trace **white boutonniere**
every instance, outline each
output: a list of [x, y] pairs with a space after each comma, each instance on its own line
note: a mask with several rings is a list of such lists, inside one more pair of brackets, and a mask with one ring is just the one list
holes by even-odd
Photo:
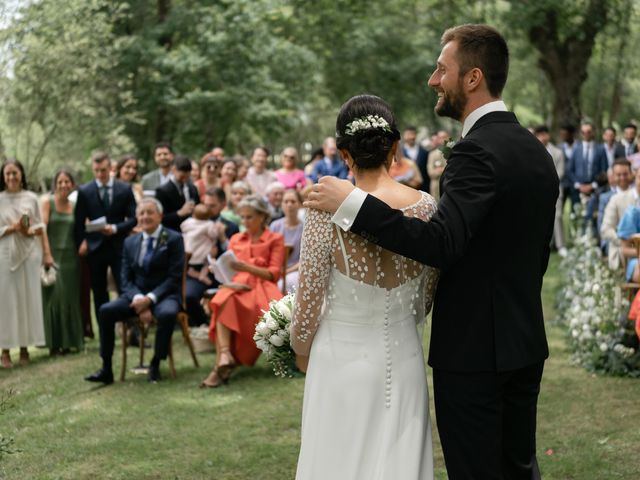
[[158, 248], [162, 247], [162, 246], [167, 244], [168, 238], [168, 234], [166, 230], [164, 229], [163, 229], [159, 237], [157, 247]]
[[441, 151], [441, 152], [443, 156], [446, 160], [448, 160], [452, 152], [453, 147], [455, 146], [457, 142], [456, 141], [449, 138], [444, 144], [437, 148]]

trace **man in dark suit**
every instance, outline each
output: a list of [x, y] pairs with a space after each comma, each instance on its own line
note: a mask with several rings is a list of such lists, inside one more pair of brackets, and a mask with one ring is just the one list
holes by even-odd
[[184, 260], [184, 248], [181, 234], [161, 226], [162, 206], [156, 199], [145, 197], [137, 207], [138, 224], [143, 231], [126, 239], [124, 243], [122, 270], [122, 295], [117, 299], [102, 306], [98, 317], [100, 333], [100, 354], [103, 363], [101, 369], [84, 378], [88, 381], [109, 384], [113, 382], [112, 361], [115, 339], [115, 323], [136, 315], [147, 325], [155, 317], [157, 324], [154, 355], [150, 363], [149, 381], [156, 382], [160, 380], [159, 364], [161, 360], [166, 359], [177, 314], [180, 307], [180, 286]]
[[600, 173], [606, 173], [608, 166], [607, 156], [603, 146], [595, 142], [595, 136], [594, 127], [591, 123], [587, 122], [581, 125], [581, 133], [583, 140], [575, 145], [572, 156], [568, 162], [566, 174], [570, 180], [572, 188], [572, 204], [574, 205], [582, 200], [586, 203], [587, 200], [598, 186], [596, 179]]
[[179, 232], [181, 223], [192, 214], [195, 205], [199, 203], [199, 199], [197, 188], [191, 183], [190, 178], [192, 166], [191, 160], [187, 157], [182, 155], [177, 155], [174, 161], [171, 175], [169, 181], [156, 189], [156, 197], [162, 204], [164, 211], [162, 223], [165, 226]]
[[429, 192], [430, 187], [430, 183], [427, 166], [428, 156], [428, 152], [416, 141], [417, 137], [417, 129], [413, 126], [408, 126], [403, 133], [403, 140], [402, 149], [404, 157], [411, 159], [416, 163], [422, 176], [423, 182], [419, 189], [423, 191]]
[[[224, 190], [218, 187], [214, 187], [206, 190], [202, 203], [208, 207], [211, 216], [210, 220], [214, 222], [221, 222], [224, 226], [224, 235], [219, 237], [217, 243], [217, 257], [226, 251], [228, 244], [228, 240], [233, 235], [239, 232], [238, 225], [221, 217], [220, 214], [226, 205], [226, 196]], [[209, 321], [205, 314], [200, 302], [206, 290], [210, 288], [216, 288], [219, 284], [213, 274], [209, 274], [209, 279], [211, 283], [208, 285], [196, 278], [188, 276], [186, 283], [186, 304], [190, 325], [194, 326], [198, 326]], [[202, 268], [203, 264], [194, 263], [189, 265], [198, 271]]]
[[[96, 317], [101, 306], [109, 300], [107, 288], [107, 271], [109, 266], [120, 291], [120, 270], [123, 242], [136, 223], [135, 213], [136, 203], [131, 187], [125, 183], [111, 178], [109, 174], [110, 164], [109, 156], [103, 152], [98, 152], [92, 156], [92, 168], [95, 179], [79, 187], [75, 213], [75, 223], [74, 232], [76, 245], [80, 256], [87, 256]], [[103, 217], [106, 223], [99, 231], [88, 232], [86, 222], [98, 220]]]
[[630, 123], [624, 126], [623, 133], [623, 137], [621, 142], [623, 146], [624, 150], [624, 156], [627, 157], [639, 152], [638, 145], [636, 142], [637, 132], [637, 127], [634, 123]]
[[540, 293], [543, 276], [547, 267], [559, 181], [549, 152], [517, 120], [500, 99], [508, 71], [508, 49], [504, 38], [494, 29], [485, 25], [464, 25], [447, 30], [442, 37], [443, 49], [428, 84], [438, 92], [437, 113], [463, 122], [462, 138], [453, 148], [441, 181], [442, 198], [430, 223], [409, 217], [362, 191], [336, 179], [323, 179], [314, 189], [306, 206], [337, 212], [333, 219], [342, 229], [349, 229], [388, 249], [441, 270], [434, 306], [429, 362], [433, 369], [436, 416], [449, 479], [539, 479], [535, 450], [536, 408], [544, 362], [548, 355]]

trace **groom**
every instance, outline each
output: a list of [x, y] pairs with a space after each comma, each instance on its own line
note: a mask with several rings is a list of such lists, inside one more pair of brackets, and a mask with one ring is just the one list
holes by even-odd
[[544, 362], [548, 355], [540, 293], [543, 276], [547, 267], [559, 181], [552, 160], [540, 142], [523, 127], [500, 99], [507, 77], [509, 59], [506, 41], [494, 28], [484, 25], [463, 25], [449, 29], [442, 35], [442, 50], [428, 85], [439, 94], [435, 112], [462, 122], [462, 138], [455, 144], [441, 179], [442, 196], [436, 213], [428, 224], [408, 217], [344, 181], [324, 176], [304, 205], [334, 212], [333, 222], [383, 247], [442, 270], [434, 306], [429, 362], [433, 370], [436, 416], [449, 479], [540, 479], [535, 450], [536, 408]]

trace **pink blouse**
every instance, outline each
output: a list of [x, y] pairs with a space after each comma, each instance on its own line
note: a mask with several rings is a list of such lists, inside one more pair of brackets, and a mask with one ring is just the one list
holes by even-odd
[[299, 190], [303, 188], [306, 184], [306, 178], [303, 170], [297, 169], [290, 172], [283, 169], [275, 171], [276, 176], [280, 182], [284, 185], [286, 189], [294, 189]]

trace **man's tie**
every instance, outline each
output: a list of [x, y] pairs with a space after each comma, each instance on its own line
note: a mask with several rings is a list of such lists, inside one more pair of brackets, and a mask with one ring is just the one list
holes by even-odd
[[101, 188], [102, 192], [102, 202], [104, 206], [105, 210], [108, 210], [110, 205], [109, 192], [109, 187], [105, 185], [104, 184]]
[[589, 156], [590, 152], [590, 144], [587, 143], [586, 147], [584, 149], [584, 157], [586, 161], [587, 165], [587, 172], [589, 179], [591, 179], [592, 167]]
[[142, 264], [143, 269], [147, 272], [149, 271], [149, 268], [153, 254], [153, 244], [154, 238], [150, 235], [147, 240], [146, 252], [145, 253]]

